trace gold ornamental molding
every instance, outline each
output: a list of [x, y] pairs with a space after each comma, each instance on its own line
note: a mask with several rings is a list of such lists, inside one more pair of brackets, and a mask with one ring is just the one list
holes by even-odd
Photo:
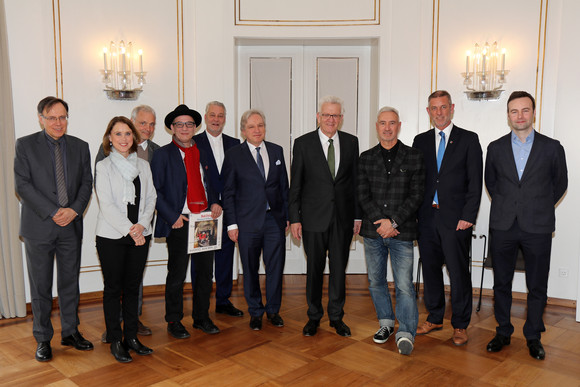
[[[540, 0], [538, 28], [537, 53], [536, 64], [536, 73], [534, 97], [536, 100], [536, 109], [537, 115], [535, 123], [535, 127], [537, 131], [541, 132], [542, 103], [543, 97], [544, 70], [545, 62], [546, 41], [548, 14], [548, 6], [549, 0]], [[438, 90], [438, 66], [439, 30], [440, 0], [433, 0], [432, 5], [432, 30], [431, 53], [431, 92]]]
[[[333, 16], [329, 15], [328, 9], [336, 9], [335, 0], [318, 0], [314, 3], [310, 0], [235, 0], [234, 24], [240, 26], [343, 26], [380, 25], [380, 0], [359, 0], [351, 4], [356, 5], [359, 17], [352, 17], [352, 12], [346, 12], [343, 16], [339, 13]], [[292, 10], [308, 10], [308, 19], [293, 15]]]
[[60, 0], [52, 0], [52, 10], [53, 32], [54, 57], [55, 71], [55, 96], [58, 98], [63, 98], [63, 82], [62, 59], [62, 38], [61, 33], [60, 10]]

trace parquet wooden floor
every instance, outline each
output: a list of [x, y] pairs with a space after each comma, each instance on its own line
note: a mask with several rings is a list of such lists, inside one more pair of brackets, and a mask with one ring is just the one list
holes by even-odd
[[[146, 295], [142, 320], [153, 329], [153, 335], [139, 338], [156, 351], [150, 356], [133, 356], [133, 363], [118, 364], [109, 352], [109, 346], [99, 341], [105, 326], [101, 303], [83, 303], [80, 308], [80, 331], [95, 344], [95, 351], [82, 352], [60, 345], [60, 329], [57, 309], [52, 313], [56, 332], [52, 342], [54, 359], [42, 364], [33, 359], [36, 344], [32, 335], [32, 317], [0, 321], [0, 385], [102, 386], [143, 385], [171, 386], [184, 385], [207, 386], [284, 386], [288, 385], [325, 386], [427, 385], [436, 386], [580, 386], [580, 324], [575, 322], [574, 309], [549, 305], [545, 314], [547, 330], [542, 339], [547, 354], [544, 362], [530, 358], [521, 332], [525, 314], [525, 302], [515, 300], [512, 313], [515, 332], [510, 346], [495, 354], [486, 353], [486, 344], [494, 335], [493, 299], [485, 297], [480, 313], [474, 313], [468, 330], [469, 342], [465, 347], [455, 347], [451, 341], [450, 311], [448, 307], [444, 330], [425, 336], [417, 336], [412, 356], [399, 356], [393, 338], [383, 345], [374, 344], [372, 337], [378, 326], [365, 275], [348, 275], [347, 280], [347, 296], [344, 320], [352, 329], [352, 338], [339, 337], [324, 318], [316, 337], [303, 337], [302, 329], [306, 321], [305, 276], [285, 276], [281, 315], [285, 322], [284, 328], [275, 328], [265, 320], [262, 331], [250, 331], [248, 315], [238, 318], [215, 314], [213, 298], [210, 315], [222, 332], [216, 335], [208, 335], [192, 328], [190, 291], [186, 292], [184, 324], [192, 335], [190, 339], [178, 340], [168, 336], [164, 319], [164, 297], [160, 294]], [[232, 300], [236, 306], [246, 309], [241, 281], [234, 288]], [[427, 317], [423, 303], [419, 297], [420, 323]]]

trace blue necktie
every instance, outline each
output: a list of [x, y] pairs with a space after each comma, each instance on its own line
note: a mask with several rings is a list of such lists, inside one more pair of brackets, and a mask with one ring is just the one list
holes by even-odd
[[256, 150], [257, 154], [256, 159], [257, 165], [260, 171], [263, 178], [266, 179], [265, 174], [265, 170], [263, 160], [260, 154], [260, 147], [256, 147]]
[[[441, 130], [439, 133], [441, 137], [438, 149], [437, 156], [437, 170], [439, 171], [440, 169], [445, 150], [445, 133]], [[434, 203], [439, 204], [437, 191], [436, 190], [434, 198]]]

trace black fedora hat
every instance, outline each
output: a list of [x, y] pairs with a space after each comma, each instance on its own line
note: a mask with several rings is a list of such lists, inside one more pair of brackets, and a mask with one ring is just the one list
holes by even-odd
[[188, 105], [182, 104], [178, 106], [171, 112], [166, 116], [164, 122], [166, 127], [169, 129], [171, 128], [171, 125], [176, 117], [184, 115], [187, 115], [192, 117], [197, 127], [199, 127], [202, 121], [201, 115], [195, 110], [188, 108]]

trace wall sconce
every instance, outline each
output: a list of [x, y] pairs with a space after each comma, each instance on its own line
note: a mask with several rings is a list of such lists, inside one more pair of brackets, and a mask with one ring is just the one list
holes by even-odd
[[505, 67], [505, 49], [501, 49], [501, 58], [497, 42], [494, 42], [491, 46], [486, 42], [484, 46], [480, 48], [479, 44], [475, 44], [473, 55], [467, 50], [466, 57], [465, 72], [461, 73], [464, 80], [464, 84], [467, 90], [465, 92], [469, 100], [497, 100], [503, 91], [502, 86], [506, 81], [506, 76], [509, 72]]
[[[118, 46], [113, 42], [110, 43], [109, 48], [103, 47], [103, 59], [104, 69], [100, 71], [103, 75], [103, 82], [105, 85], [105, 91], [109, 99], [118, 100], [136, 100], [141, 92], [145, 81], [146, 72], [143, 71], [143, 53], [140, 48], [137, 52], [137, 59], [133, 52], [133, 44], [130, 42], [125, 45], [124, 41], [121, 41]], [[136, 61], [138, 62], [138, 71], [134, 71], [137, 68]]]

